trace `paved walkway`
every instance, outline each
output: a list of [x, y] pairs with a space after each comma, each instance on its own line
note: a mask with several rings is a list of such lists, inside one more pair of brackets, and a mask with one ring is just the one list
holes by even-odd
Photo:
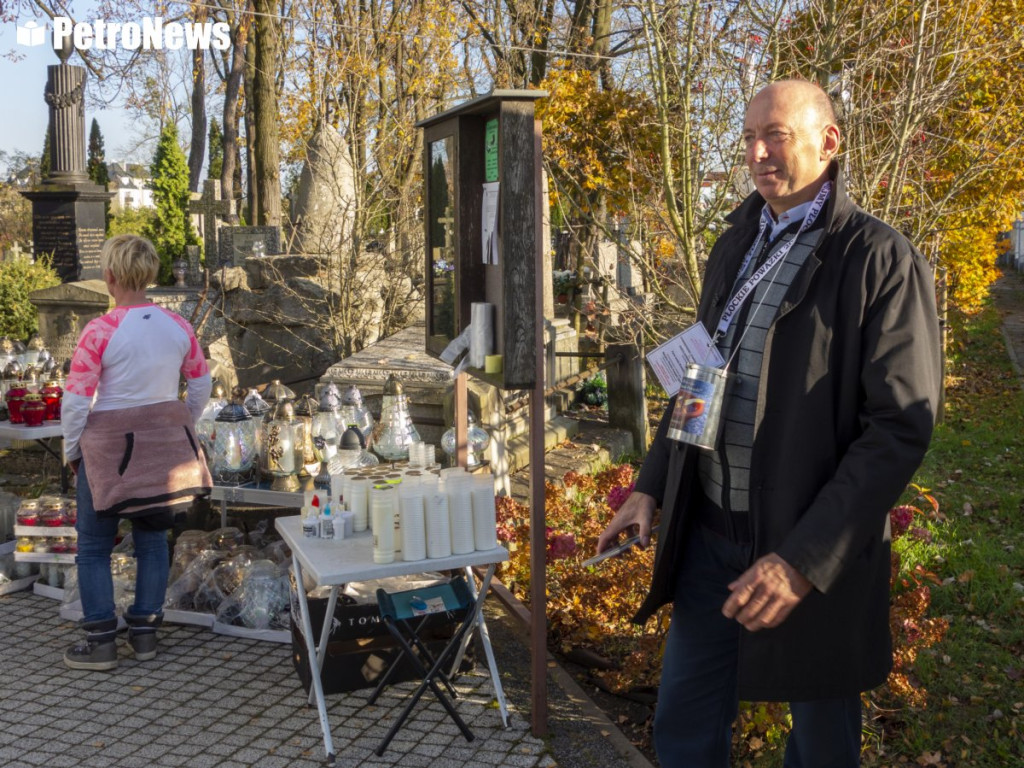
[[1002, 331], [1012, 365], [1024, 387], [1024, 273], [1007, 269], [1004, 274], [992, 287], [993, 302], [1003, 316]]

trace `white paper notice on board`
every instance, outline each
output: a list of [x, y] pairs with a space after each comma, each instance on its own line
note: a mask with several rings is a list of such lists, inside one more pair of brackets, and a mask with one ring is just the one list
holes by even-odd
[[499, 182], [483, 183], [482, 218], [482, 260], [484, 264], [498, 265], [498, 220]]
[[702, 323], [696, 323], [648, 353], [647, 360], [665, 391], [672, 397], [678, 392], [688, 364], [695, 363], [716, 367], [721, 367], [726, 363]]

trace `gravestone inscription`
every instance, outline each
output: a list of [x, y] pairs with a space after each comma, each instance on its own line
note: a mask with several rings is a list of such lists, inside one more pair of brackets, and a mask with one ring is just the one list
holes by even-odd
[[262, 244], [263, 255], [277, 255], [281, 253], [280, 236], [280, 228], [275, 226], [233, 227], [224, 226], [219, 229], [218, 265], [238, 266], [242, 264], [244, 260], [254, 254], [254, 244], [258, 247]]

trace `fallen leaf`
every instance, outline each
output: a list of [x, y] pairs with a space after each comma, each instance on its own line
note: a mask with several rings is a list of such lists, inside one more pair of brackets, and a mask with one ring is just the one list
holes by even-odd
[[974, 510], [972, 504], [969, 502], [965, 502], [963, 505], [963, 516], [971, 516]]
[[973, 570], [969, 570], [962, 572], [957, 578], [958, 583], [965, 583], [970, 582], [973, 578], [975, 574]]
[[917, 763], [922, 766], [937, 766], [941, 764], [942, 754], [940, 751], [931, 752], [925, 751], [917, 758]]

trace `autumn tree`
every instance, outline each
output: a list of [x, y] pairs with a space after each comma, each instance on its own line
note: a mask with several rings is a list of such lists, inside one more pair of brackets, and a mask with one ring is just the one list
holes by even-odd
[[851, 192], [865, 208], [902, 230], [948, 277], [951, 304], [968, 312], [978, 306], [994, 276], [999, 233], [1008, 230], [1024, 196], [1024, 172], [1017, 161], [1024, 139], [1024, 120], [1020, 107], [1024, 94], [1019, 72], [1022, 57], [1020, 35], [1013, 23], [1015, 4], [972, 0], [950, 6], [929, 0], [909, 0], [894, 4], [859, 2], [840, 6], [825, 2], [811, 2], [780, 39], [781, 71], [813, 78], [835, 94], [846, 137], [845, 161]]
[[276, 82], [280, 68], [280, 49], [281, 21], [277, 14], [277, 4], [268, 0], [252, 0], [254, 19], [254, 40], [252, 64], [251, 121], [247, 123], [247, 130], [253, 133], [253, 153], [251, 175], [254, 189], [249, 190], [255, 203], [251, 216], [253, 224], [277, 226], [281, 224], [281, 204], [279, 114]]

